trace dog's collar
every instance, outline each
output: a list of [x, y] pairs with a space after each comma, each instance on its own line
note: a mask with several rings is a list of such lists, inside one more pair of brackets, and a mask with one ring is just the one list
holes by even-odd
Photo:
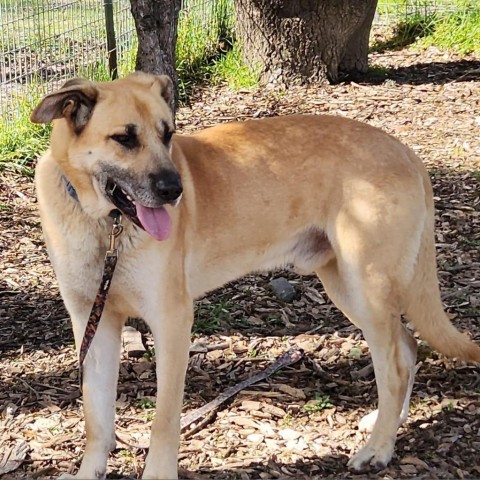
[[[71, 183], [64, 174], [63, 176], [62, 174], [62, 180], [64, 181], [66, 189], [71, 198], [78, 202], [79, 200], [78, 195], [75, 189]], [[116, 209], [112, 209], [109, 214], [109, 217], [114, 218], [114, 219], [121, 214], [120, 210]]]
[[62, 179], [65, 184], [68, 194], [76, 201], [78, 201], [78, 195], [75, 189], [71, 183], [64, 174], [63, 176], [62, 174]]

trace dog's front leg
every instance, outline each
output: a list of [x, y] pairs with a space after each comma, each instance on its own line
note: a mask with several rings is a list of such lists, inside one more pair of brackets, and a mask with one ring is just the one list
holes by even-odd
[[162, 304], [160, 309], [161, 315], [148, 321], [154, 337], [156, 356], [157, 394], [156, 413], [152, 428], [150, 447], [142, 479], [178, 479], [177, 466], [180, 429], [180, 417], [182, 406], [185, 376], [188, 363], [191, 327], [193, 319], [193, 300], [176, 294], [174, 298], [166, 299]]
[[[107, 305], [104, 311], [97, 331], [84, 362], [83, 374], [83, 403], [86, 431], [86, 448], [80, 469], [76, 475], [64, 475], [60, 478], [93, 479], [105, 478], [108, 454], [115, 446], [114, 424], [116, 395], [119, 367], [121, 340], [121, 332], [124, 319], [119, 317], [109, 310]], [[80, 315], [73, 314], [72, 319], [76, 343], [78, 351], [82, 341], [88, 312], [84, 312]]]

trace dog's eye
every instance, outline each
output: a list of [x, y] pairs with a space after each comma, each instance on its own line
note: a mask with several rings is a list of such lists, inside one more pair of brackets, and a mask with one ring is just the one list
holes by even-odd
[[174, 132], [172, 130], [166, 129], [165, 128], [163, 135], [163, 143], [167, 146], [170, 142]]
[[132, 133], [133, 134], [121, 134], [113, 135], [112, 134], [111, 139], [128, 149], [133, 149], [139, 146], [139, 144], [138, 139], [136, 135]]

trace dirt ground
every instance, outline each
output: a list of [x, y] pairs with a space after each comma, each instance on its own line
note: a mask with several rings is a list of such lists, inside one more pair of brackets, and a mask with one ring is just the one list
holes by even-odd
[[[389, 467], [382, 472], [354, 475], [346, 469], [347, 458], [365, 442], [365, 436], [356, 429], [359, 418], [376, 407], [377, 395], [368, 350], [362, 336], [330, 303], [316, 278], [300, 278], [286, 271], [247, 277], [205, 297], [197, 303], [197, 316], [183, 411], [189, 412], [216, 398], [220, 393], [266, 367], [288, 348], [298, 346], [305, 350], [305, 359], [236, 395], [182, 440], [180, 450], [181, 475], [186, 478], [251, 479], [290, 478], [480, 478], [480, 372], [478, 367], [446, 359], [421, 342], [409, 421], [400, 429], [395, 455]], [[178, 131], [189, 132], [224, 121], [297, 113], [328, 113], [355, 118], [385, 129], [411, 146], [424, 160], [430, 172], [436, 196], [438, 264], [444, 304], [454, 323], [480, 342], [480, 57], [459, 57], [433, 48], [420, 52], [408, 48], [400, 51], [371, 54], [374, 71], [368, 78], [334, 86], [233, 93], [220, 87], [197, 91], [189, 106], [179, 109]], [[85, 441], [72, 332], [42, 240], [32, 180], [4, 172], [0, 196], [1, 231], [0, 240], [0, 471], [4, 479], [47, 478], [78, 468]], [[139, 477], [144, 462], [155, 398], [154, 357], [150, 335], [143, 335], [149, 352], [140, 359], [122, 358], [117, 405], [119, 442], [109, 461], [109, 478]], [[297, 290], [293, 301], [285, 304], [272, 294], [268, 281], [283, 275]]]

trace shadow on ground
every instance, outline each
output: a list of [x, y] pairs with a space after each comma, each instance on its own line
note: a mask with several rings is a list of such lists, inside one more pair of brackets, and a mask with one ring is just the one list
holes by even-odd
[[350, 76], [343, 80], [349, 81], [353, 81], [364, 84], [377, 85], [389, 80], [394, 81], [399, 84], [419, 85], [428, 84], [444, 85], [445, 84], [458, 81], [472, 81], [476, 82], [480, 81], [480, 61], [474, 60], [464, 60], [440, 62], [422, 63], [416, 63], [412, 65], [392, 67], [382, 67], [375, 64], [375, 59], [374, 62], [367, 73]]

